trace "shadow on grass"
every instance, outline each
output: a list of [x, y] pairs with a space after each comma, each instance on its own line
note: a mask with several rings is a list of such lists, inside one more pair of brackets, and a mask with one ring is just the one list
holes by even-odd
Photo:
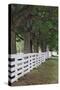
[[30, 72], [22, 77], [16, 82], [13, 83], [12, 86], [16, 86], [25, 85], [33, 85], [46, 84], [54, 84], [58, 83], [58, 59], [56, 58], [52, 59], [54, 58], [49, 58], [51, 59], [46, 60], [46, 62], [42, 63], [39, 67], [35, 68]]

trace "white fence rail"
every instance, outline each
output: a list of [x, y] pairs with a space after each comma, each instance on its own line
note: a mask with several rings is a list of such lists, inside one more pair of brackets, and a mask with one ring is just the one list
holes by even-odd
[[9, 65], [8, 63], [9, 69], [8, 67], [9, 74], [8, 72], [9, 76], [8, 74], [9, 78], [8, 79], [9, 83], [12, 83], [16, 81], [21, 77], [32, 70], [32, 69], [38, 67], [42, 62], [46, 62], [44, 61], [49, 58], [49, 53], [48, 52], [44, 52], [42, 53], [34, 53], [22, 54], [18, 54], [10, 55], [9, 58]]

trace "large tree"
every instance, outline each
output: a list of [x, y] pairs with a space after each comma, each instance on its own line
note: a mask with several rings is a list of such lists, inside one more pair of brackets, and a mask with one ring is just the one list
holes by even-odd
[[[34, 48], [34, 52], [38, 52], [39, 47], [41, 47], [42, 52], [43, 51], [47, 51], [46, 50], [48, 44], [50, 49], [51, 49], [55, 48], [53, 49], [57, 49], [57, 43], [56, 45], [57, 41], [57, 38], [58, 26], [57, 22], [58, 24], [58, 8], [56, 7], [38, 6], [28, 5], [20, 5], [12, 4], [11, 7], [11, 29], [12, 31], [13, 29], [16, 34], [17, 41], [20, 41], [21, 39], [24, 40], [24, 52], [27, 53], [32, 52], [32, 45]], [[51, 36], [55, 35], [54, 36], [54, 37]], [[53, 29], [53, 33], [52, 31]]]

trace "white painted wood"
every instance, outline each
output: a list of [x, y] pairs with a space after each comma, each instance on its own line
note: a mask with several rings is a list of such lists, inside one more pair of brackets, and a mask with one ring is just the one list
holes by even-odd
[[8, 68], [8, 71], [12, 71], [11, 72], [15, 70], [15, 67], [11, 68]]
[[16, 77], [12, 79], [11, 78], [11, 83], [15, 82], [16, 80], [17, 82]]
[[13, 72], [12, 74], [11, 72], [11, 76], [9, 72], [8, 75], [10, 75], [12, 78], [15, 74], [15, 72]]
[[[10, 65], [15, 65], [15, 67], [12, 67], [12, 68], [7, 68], [10, 69], [10, 71], [14, 71], [15, 70], [15, 72], [11, 73], [11, 74], [9, 73], [11, 77], [15, 75], [15, 78], [11, 79], [11, 83], [13, 83], [14, 81], [18, 80], [18, 78], [22, 77], [24, 75], [31, 71], [33, 68], [37, 68], [42, 62], [45, 62], [45, 60], [51, 57], [51, 55], [49, 56], [49, 51], [48, 52], [43, 52], [43, 53], [41, 52], [40, 53], [28, 53], [28, 54], [13, 54], [13, 55], [9, 55], [9, 58], [15, 58], [15, 61], [14, 61], [10, 63], [10, 60], [9, 63], [10, 63]], [[24, 66], [28, 65], [27, 67]], [[19, 61], [18, 59], [20, 59]], [[20, 68], [22, 68], [21, 70]], [[21, 73], [20, 75], [19, 73]], [[29, 61], [27, 62], [27, 61]], [[18, 69], [19, 69], [19, 70]], [[26, 70], [26, 71], [25, 70]], [[19, 75], [18, 74], [19, 74]]]
[[15, 62], [8, 62], [8, 65], [15, 65]]

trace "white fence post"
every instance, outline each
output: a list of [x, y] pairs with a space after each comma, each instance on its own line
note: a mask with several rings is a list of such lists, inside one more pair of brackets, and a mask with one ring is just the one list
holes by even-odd
[[17, 73], [18, 75], [17, 70], [17, 56], [15, 59], [15, 78], [17, 82], [18, 78]]
[[28, 55], [29, 60], [28, 61], [28, 68], [29, 68], [28, 72], [30, 72], [30, 55]]

